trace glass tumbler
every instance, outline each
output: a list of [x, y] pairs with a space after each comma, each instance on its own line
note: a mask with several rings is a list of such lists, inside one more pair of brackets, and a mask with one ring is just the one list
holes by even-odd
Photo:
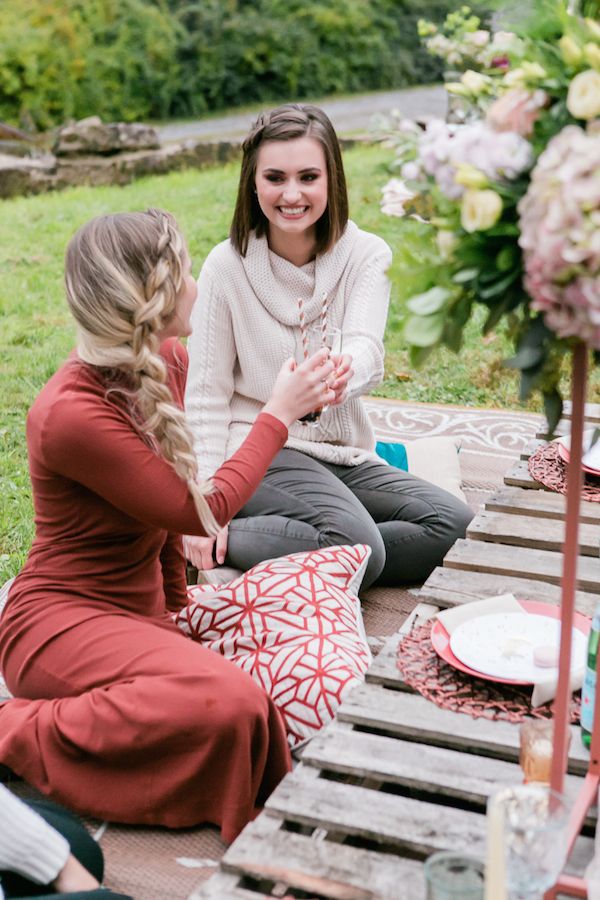
[[434, 854], [427, 859], [424, 866], [426, 885], [426, 900], [484, 900], [485, 865], [483, 861], [467, 854], [449, 851], [441, 851]]

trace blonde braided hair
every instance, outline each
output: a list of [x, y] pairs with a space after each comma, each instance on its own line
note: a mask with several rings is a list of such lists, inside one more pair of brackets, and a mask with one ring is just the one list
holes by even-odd
[[162, 210], [150, 209], [144, 213], [122, 213], [95, 218], [79, 229], [70, 242], [66, 253], [65, 276], [67, 300], [76, 322], [78, 335], [77, 346], [79, 357], [88, 364], [119, 370], [127, 374], [132, 385], [136, 410], [141, 418], [143, 431], [154, 439], [162, 454], [190, 490], [201, 522], [207, 534], [214, 535], [220, 530], [206, 499], [213, 488], [211, 481], [198, 483], [198, 467], [193, 448], [193, 440], [183, 412], [175, 403], [167, 382], [167, 367], [159, 352], [159, 333], [176, 314], [176, 299], [182, 287], [187, 250], [174, 218]]

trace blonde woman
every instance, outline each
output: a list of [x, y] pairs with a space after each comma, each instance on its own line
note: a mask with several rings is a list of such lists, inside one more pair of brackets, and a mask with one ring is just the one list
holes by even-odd
[[290, 762], [283, 725], [270, 698], [242, 670], [181, 634], [168, 614], [186, 604], [185, 568], [180, 534], [213, 535], [246, 503], [286, 439], [288, 424], [335, 396], [326, 384], [333, 367], [322, 351], [298, 367], [290, 360], [281, 369], [269, 399], [241, 447], [209, 480], [201, 483], [182, 407], [188, 355], [176, 337], [188, 334], [197, 290], [185, 244], [173, 218], [162, 210], [151, 211], [95, 218], [74, 235], [66, 254], [66, 293], [78, 329], [77, 351], [47, 383], [28, 414], [27, 435], [37, 532], [26, 565], [14, 582], [0, 622], [0, 666], [15, 698], [0, 706], [0, 761], [50, 796], [81, 813], [116, 821], [182, 827], [208, 821], [220, 826], [224, 840], [231, 841], [288, 770]]

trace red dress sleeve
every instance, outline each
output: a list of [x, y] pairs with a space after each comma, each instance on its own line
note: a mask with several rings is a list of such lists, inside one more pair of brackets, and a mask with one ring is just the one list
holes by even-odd
[[[45, 462], [52, 471], [83, 485], [126, 514], [150, 525], [181, 534], [205, 534], [187, 486], [178, 476], [171, 465], [153, 450], [137, 432], [131, 420], [101, 392], [86, 391], [84, 387], [58, 395], [48, 407], [39, 438]], [[225, 525], [254, 493], [272, 460], [287, 440], [287, 428], [273, 416], [261, 412], [241, 448], [213, 475], [214, 492], [206, 498], [218, 524]], [[185, 358], [179, 358], [175, 381], [185, 380]], [[173, 385], [174, 398], [179, 402], [178, 385]], [[179, 344], [177, 354], [187, 354]]]

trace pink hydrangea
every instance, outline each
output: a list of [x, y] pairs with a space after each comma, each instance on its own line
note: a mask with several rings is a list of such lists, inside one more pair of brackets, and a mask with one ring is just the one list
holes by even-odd
[[452, 199], [460, 199], [465, 188], [454, 181], [459, 164], [467, 164], [482, 172], [491, 181], [512, 180], [532, 165], [533, 153], [530, 143], [515, 132], [495, 132], [485, 122], [478, 121], [464, 125], [450, 125], [440, 120], [432, 120], [418, 141], [418, 163], [424, 172], [433, 177], [444, 194]]
[[525, 271], [525, 286], [532, 299], [532, 308], [543, 312], [546, 324], [561, 337], [577, 337], [600, 350], [600, 133], [587, 132], [576, 126], [567, 126], [549, 142], [532, 173], [530, 185], [519, 206], [521, 236], [519, 242], [524, 251]]

